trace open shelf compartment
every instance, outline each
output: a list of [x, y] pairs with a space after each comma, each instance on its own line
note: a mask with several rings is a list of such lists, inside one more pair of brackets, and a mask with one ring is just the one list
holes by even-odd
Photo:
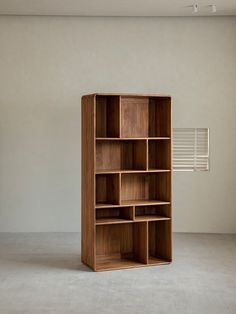
[[133, 207], [117, 207], [115, 208], [97, 208], [96, 211], [96, 224], [111, 224], [128, 222], [132, 222], [133, 220]]
[[96, 98], [96, 137], [100, 138], [107, 137], [119, 137], [120, 133], [120, 98], [119, 96], [101, 95], [97, 95]]
[[133, 170], [147, 170], [147, 140], [139, 140], [131, 141], [133, 140], [123, 141], [119, 141], [96, 141], [96, 171], [99, 172], [110, 171]]
[[149, 170], [153, 170], [157, 169], [164, 170], [171, 170], [171, 141], [167, 139], [165, 140], [148, 140], [148, 166]]
[[171, 175], [168, 171], [163, 173], [151, 173], [125, 174], [121, 174], [121, 205], [145, 205], [152, 204], [154, 205], [159, 202], [161, 204], [169, 203], [171, 198]]
[[171, 218], [171, 206], [169, 205], [153, 205], [149, 206], [135, 206], [135, 221], [155, 220], [170, 220]]
[[171, 239], [171, 221], [169, 220], [166, 220], [162, 221], [154, 221], [148, 222], [148, 263], [151, 264], [163, 264], [170, 263], [172, 259], [171, 252], [171, 246], [172, 248]]
[[171, 137], [171, 98], [167, 97], [127, 96], [121, 96], [121, 137], [145, 137], [143, 138], [152, 137]]
[[120, 202], [120, 179], [119, 174], [97, 174], [96, 177], [96, 206], [113, 205], [118, 205]]
[[126, 268], [135, 267], [139, 266], [146, 265], [148, 261], [148, 250], [147, 243], [148, 245], [147, 232], [147, 222], [141, 222], [137, 223], [132, 223], [108, 225], [96, 225], [96, 271]]

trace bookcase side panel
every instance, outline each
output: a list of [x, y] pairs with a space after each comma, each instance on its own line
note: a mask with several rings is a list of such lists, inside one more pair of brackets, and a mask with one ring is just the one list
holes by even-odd
[[82, 236], [82, 240], [81, 244], [82, 248], [82, 262], [94, 269], [95, 267], [95, 96], [91, 95], [82, 97], [82, 221], [81, 226]]

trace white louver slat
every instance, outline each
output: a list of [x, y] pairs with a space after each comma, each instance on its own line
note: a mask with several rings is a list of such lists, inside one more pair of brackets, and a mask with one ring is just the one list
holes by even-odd
[[209, 128], [173, 128], [173, 169], [176, 171], [209, 171]]

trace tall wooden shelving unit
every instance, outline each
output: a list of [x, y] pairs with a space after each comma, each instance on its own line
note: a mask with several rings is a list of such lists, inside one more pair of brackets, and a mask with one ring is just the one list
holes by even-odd
[[171, 239], [171, 182], [172, 177], [171, 154], [171, 100], [170, 96], [156, 95], [99, 94], [82, 96], [82, 261], [96, 271], [165, 264], [170, 263], [172, 258]]

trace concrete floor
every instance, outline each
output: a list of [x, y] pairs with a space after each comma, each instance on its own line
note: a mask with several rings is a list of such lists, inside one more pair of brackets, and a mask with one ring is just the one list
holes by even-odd
[[236, 235], [196, 234], [174, 234], [174, 261], [171, 265], [136, 269], [96, 273], [91, 271], [80, 262], [80, 235], [76, 233], [45, 233], [11, 234], [1, 233], [0, 238], [0, 314], [19, 313], [94, 314], [173, 314], [236, 314]]

